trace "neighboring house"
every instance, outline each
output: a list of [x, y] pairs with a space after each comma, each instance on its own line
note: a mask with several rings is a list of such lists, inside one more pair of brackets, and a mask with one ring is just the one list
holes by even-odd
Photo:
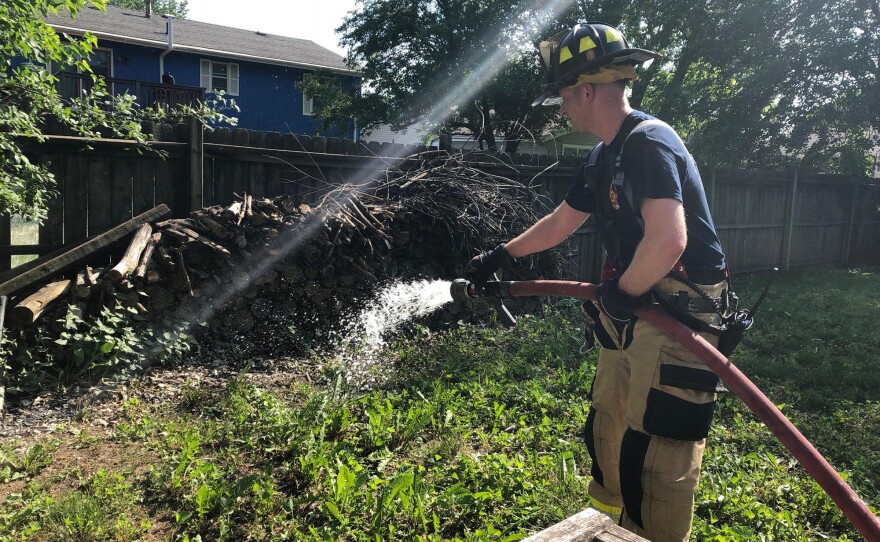
[[[241, 111], [235, 115], [241, 128], [309, 134], [314, 134], [319, 124], [312, 114], [314, 103], [295, 87], [295, 83], [321, 69], [344, 75], [343, 84], [360, 87], [360, 76], [346, 66], [343, 57], [308, 40], [284, 37], [159, 15], [108, 6], [105, 12], [92, 7], [83, 9], [74, 20], [66, 14], [47, 17], [47, 22], [59, 33], [78, 36], [88, 32], [98, 38], [98, 47], [90, 59], [91, 70], [105, 78], [113, 92], [136, 94], [141, 104], [189, 102], [220, 89], [237, 103]], [[75, 93], [89, 82], [88, 78], [74, 73], [62, 72], [60, 87], [62, 92]], [[357, 127], [352, 123], [322, 135], [357, 139]]]
[[[596, 136], [586, 133], [579, 133], [556, 130], [537, 134], [535, 139], [525, 139], [520, 142], [517, 152], [521, 154], [533, 154], [554, 156], [577, 156], [584, 157], [599, 140]], [[365, 141], [372, 141], [407, 144], [423, 144], [425, 135], [430, 127], [426, 124], [413, 125], [404, 130], [394, 132], [389, 125], [383, 125], [362, 136]], [[452, 148], [467, 151], [479, 150], [479, 146], [473, 135], [465, 134], [452, 134]], [[438, 141], [435, 136], [427, 143], [428, 147], [438, 147]], [[495, 135], [501, 138], [501, 133]]]

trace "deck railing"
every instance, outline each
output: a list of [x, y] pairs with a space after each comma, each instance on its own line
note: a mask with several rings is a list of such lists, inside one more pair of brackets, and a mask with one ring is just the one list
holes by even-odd
[[[173, 108], [178, 105], [190, 105], [204, 99], [205, 92], [203, 88], [114, 78], [104, 78], [109, 93], [116, 95], [129, 94], [135, 96], [137, 104], [143, 107], [153, 107], [157, 105], [163, 108]], [[94, 86], [93, 76], [88, 74], [82, 74], [70, 72], [61, 72], [56, 75], [58, 79], [58, 91], [67, 98], [82, 96], [84, 92]]]

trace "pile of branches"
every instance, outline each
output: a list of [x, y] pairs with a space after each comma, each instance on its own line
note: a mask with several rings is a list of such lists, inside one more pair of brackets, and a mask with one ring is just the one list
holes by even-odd
[[[343, 185], [327, 193], [314, 208], [295, 196], [257, 197], [245, 194], [229, 205], [198, 209], [186, 217], [142, 225], [123, 252], [117, 251], [111, 264], [98, 258], [85, 267], [58, 277], [27, 299], [15, 299], [13, 334], [21, 349], [37, 336], [59, 332], [73, 311], [85, 325], [109, 309], [123, 308], [135, 315], [139, 326], [176, 326], [196, 335], [203, 346], [238, 344], [241, 354], [292, 354], [313, 346], [342, 320], [356, 315], [361, 303], [385, 283], [420, 278], [449, 280], [463, 276], [465, 263], [475, 254], [506, 240], [538, 220], [541, 207], [528, 187], [509, 179], [485, 173], [449, 158], [434, 157], [407, 171], [389, 169], [384, 180], [366, 187]], [[537, 257], [523, 259], [506, 279], [554, 278], [566, 275], [568, 258], [559, 251], [550, 251]], [[433, 317], [434, 324], [485, 320], [488, 310], [473, 313], [451, 303]], [[66, 345], [58, 344], [58, 359], [64, 359]]]

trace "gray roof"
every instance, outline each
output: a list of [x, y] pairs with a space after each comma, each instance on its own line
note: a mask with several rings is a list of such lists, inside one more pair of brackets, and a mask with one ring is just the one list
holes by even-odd
[[[174, 44], [175, 50], [266, 63], [287, 65], [309, 69], [322, 68], [345, 73], [356, 73], [345, 64], [343, 57], [309, 40], [279, 36], [183, 19], [175, 19], [173, 23]], [[58, 31], [78, 36], [86, 31], [103, 40], [165, 48], [168, 42], [167, 27], [168, 18], [154, 13], [150, 19], [142, 12], [107, 6], [105, 12], [93, 7], [84, 8], [74, 20], [65, 12], [47, 17], [46, 21]]]

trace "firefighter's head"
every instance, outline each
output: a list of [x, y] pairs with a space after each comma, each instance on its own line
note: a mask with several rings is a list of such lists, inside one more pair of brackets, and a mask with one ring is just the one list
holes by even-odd
[[590, 22], [580, 23], [569, 29], [561, 32], [539, 44], [540, 57], [548, 76], [548, 82], [541, 95], [534, 100], [532, 105], [557, 105], [561, 102], [559, 91], [563, 88], [585, 83], [610, 83], [621, 80], [632, 80], [637, 79], [634, 66], [658, 56], [656, 52], [630, 47], [625, 37], [616, 28], [603, 23]]

